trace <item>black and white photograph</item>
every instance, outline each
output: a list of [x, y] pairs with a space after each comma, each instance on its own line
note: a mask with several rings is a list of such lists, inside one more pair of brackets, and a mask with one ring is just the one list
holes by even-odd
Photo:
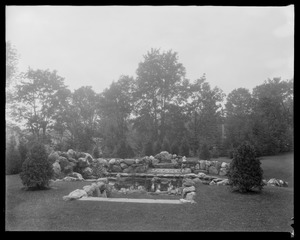
[[294, 237], [294, 53], [295, 6], [290, 4], [281, 6], [153, 5], [60, 5], [5, 5], [5, 46], [6, 50], [5, 113], [5, 232], [212, 232], [268, 232], [283, 233], [290, 238]]

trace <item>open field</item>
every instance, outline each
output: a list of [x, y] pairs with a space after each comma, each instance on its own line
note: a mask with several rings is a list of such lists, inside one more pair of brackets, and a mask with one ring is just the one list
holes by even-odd
[[[78, 201], [64, 202], [62, 197], [75, 190], [91, 183], [89, 182], [54, 182], [50, 190], [36, 191], [24, 191], [18, 175], [6, 176], [6, 230], [11, 231], [21, 230], [26, 231], [140, 231], [268, 231], [291, 232], [290, 219], [294, 214], [293, 187], [289, 184], [289, 188], [265, 187], [261, 194], [242, 194], [230, 192], [227, 186], [212, 186], [200, 184], [196, 186], [196, 204], [157, 204], [110, 202]], [[292, 162], [291, 155], [285, 157], [267, 157], [262, 160], [262, 164], [265, 174], [288, 181], [284, 176], [288, 177], [293, 167], [283, 167], [279, 162], [280, 172], [273, 164], [284, 158], [286, 162]], [[132, 197], [143, 198], [158, 198], [157, 196], [145, 195], [132, 195]], [[129, 197], [124, 195], [115, 197]]]

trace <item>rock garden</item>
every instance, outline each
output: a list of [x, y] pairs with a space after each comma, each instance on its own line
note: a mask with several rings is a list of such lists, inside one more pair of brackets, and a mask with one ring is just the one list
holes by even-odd
[[[111, 197], [111, 193], [123, 194], [125, 196], [132, 193], [141, 193], [155, 195], [167, 195], [178, 196], [181, 202], [195, 203], [194, 199], [196, 194], [195, 188], [195, 184], [199, 183], [211, 185], [228, 185], [229, 182], [226, 176], [229, 169], [230, 164], [225, 162], [202, 160], [190, 160], [183, 156], [173, 155], [165, 151], [153, 156], [147, 156], [137, 159], [120, 159], [116, 158], [108, 159], [101, 158], [95, 159], [89, 153], [79, 152], [70, 149], [66, 152], [55, 151], [51, 153], [48, 158], [52, 165], [55, 173], [55, 178], [51, 181], [85, 181], [91, 183], [80, 189], [73, 190], [69, 195], [63, 197], [64, 201], [82, 198], [95, 197], [107, 198]], [[269, 181], [263, 180], [262, 184], [272, 186], [287, 187], [288, 183], [279, 179], [272, 178]]]

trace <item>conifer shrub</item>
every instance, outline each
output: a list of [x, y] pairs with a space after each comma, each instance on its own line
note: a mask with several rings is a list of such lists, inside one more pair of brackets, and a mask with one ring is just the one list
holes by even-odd
[[45, 146], [39, 143], [35, 143], [28, 153], [27, 157], [22, 166], [22, 171], [20, 174], [21, 179], [24, 186], [25, 186], [29, 189], [44, 189], [49, 187], [49, 180], [53, 177], [54, 173], [53, 169], [50, 162], [47, 160], [48, 156], [46, 151]]
[[233, 191], [246, 192], [251, 191], [256, 188], [257, 190], [261, 191], [263, 186], [262, 187], [263, 172], [260, 160], [256, 156], [256, 152], [254, 146], [248, 142], [244, 142], [234, 151], [233, 155], [233, 159], [231, 163], [230, 162], [230, 167], [227, 175], [229, 180], [229, 184]]

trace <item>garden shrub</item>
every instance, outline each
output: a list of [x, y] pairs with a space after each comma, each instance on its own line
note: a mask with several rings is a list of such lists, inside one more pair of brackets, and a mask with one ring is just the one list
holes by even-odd
[[37, 143], [36, 142], [30, 150], [27, 157], [22, 166], [22, 171], [20, 174], [21, 179], [24, 186], [28, 187], [29, 189], [33, 188], [38, 189], [44, 189], [48, 187], [49, 185], [49, 180], [53, 177], [54, 173], [50, 162], [47, 160], [48, 156], [45, 148], [43, 144]]
[[248, 142], [244, 142], [234, 151], [233, 155], [233, 159], [231, 163], [230, 162], [230, 167], [227, 175], [229, 180], [229, 184], [233, 190], [236, 190], [240, 192], [245, 192], [250, 191], [256, 188], [260, 191], [262, 190], [262, 185], [263, 171], [261, 167], [261, 162], [256, 156], [256, 152], [254, 146]]

